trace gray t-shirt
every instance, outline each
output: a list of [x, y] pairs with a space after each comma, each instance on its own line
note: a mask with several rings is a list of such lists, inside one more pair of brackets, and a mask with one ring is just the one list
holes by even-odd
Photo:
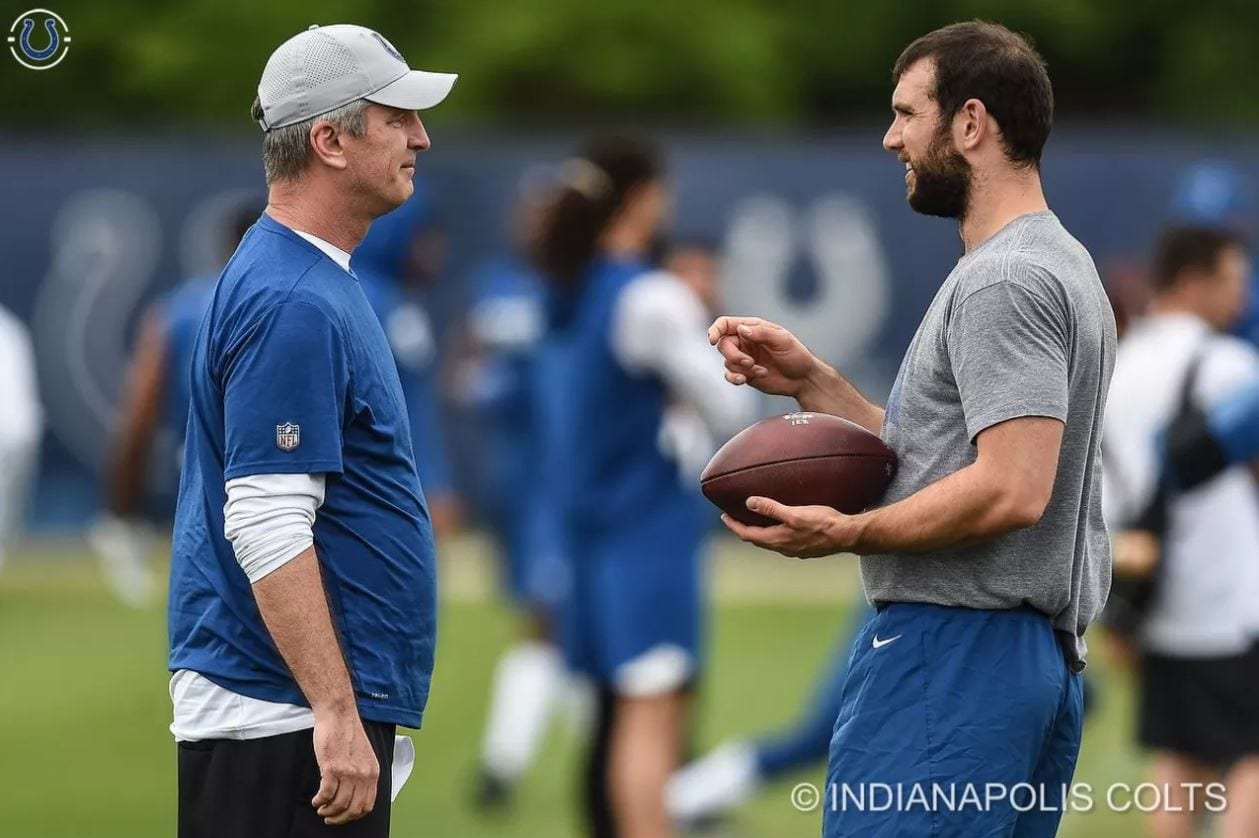
[[[889, 399], [882, 436], [899, 457], [899, 470], [883, 503], [896, 502], [976, 461], [975, 437], [986, 428], [1017, 417], [1038, 416], [1060, 419], [1065, 426], [1051, 501], [1038, 524], [977, 545], [917, 555], [903, 554], [864, 557], [860, 565], [868, 599], [875, 603], [920, 602], [985, 609], [1008, 609], [1027, 604], [1052, 617], [1055, 627], [1080, 637], [1104, 604], [1111, 583], [1109, 545], [1102, 515], [1100, 449], [1104, 409], [1116, 351], [1115, 320], [1091, 256], [1050, 211], [1019, 216], [959, 261], [938, 292], [907, 351]], [[1077, 640], [1077, 656], [1084, 658], [1083, 640]]]

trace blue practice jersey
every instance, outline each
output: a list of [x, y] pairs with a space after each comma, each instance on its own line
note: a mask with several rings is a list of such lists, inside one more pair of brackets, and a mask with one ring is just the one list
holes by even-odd
[[554, 473], [544, 486], [562, 504], [564, 544], [571, 557], [572, 581], [563, 619], [564, 646], [570, 665], [604, 683], [616, 683], [620, 668], [649, 650], [668, 647], [684, 655], [692, 668], [698, 665], [701, 616], [699, 553], [704, 520], [698, 492], [682, 485], [676, 463], [661, 453], [658, 440], [669, 393], [659, 376], [629, 372], [613, 355], [610, 338], [616, 304], [625, 288], [650, 267], [638, 261], [600, 260], [590, 269], [578, 294], [554, 300], [554, 332], [547, 337], [547, 376], [557, 384], [546, 430], [548, 458], [564, 459], [564, 474]]
[[666, 511], [688, 505], [696, 494], [682, 487], [676, 463], [661, 452], [658, 440], [667, 400], [666, 384], [656, 375], [630, 373], [614, 358], [610, 337], [615, 306], [626, 285], [651, 269], [647, 262], [601, 260], [592, 267], [578, 298], [560, 302], [555, 338], [563, 348], [570, 402], [565, 437], [579, 456], [574, 456], [571, 492], [566, 500], [570, 522], [576, 533], [591, 533], [599, 537], [616, 533], [632, 542], [661, 536], [648, 526], [650, 521], [669, 517]]
[[309, 243], [265, 214], [248, 234], [218, 281], [210, 310], [198, 331], [191, 370], [191, 411], [173, 545], [169, 607], [170, 669], [192, 669], [233, 692], [267, 701], [307, 704], [262, 623], [249, 582], [224, 536], [225, 480], [267, 473], [325, 473], [327, 493], [312, 528], [329, 604], [347, 662], [361, 715], [369, 720], [419, 727], [428, 695], [435, 641], [435, 559], [431, 525], [415, 468], [404, 398], [386, 338], [357, 280]]
[[557, 465], [543, 461], [542, 423], [546, 421], [545, 403], [559, 398], [554, 386], [564, 387], [563, 377], [543, 375], [539, 363], [539, 349], [546, 326], [544, 291], [540, 276], [516, 259], [496, 258], [486, 263], [473, 277], [467, 323], [468, 338], [475, 348], [476, 363], [461, 375], [466, 406], [476, 427], [479, 496], [481, 512], [502, 553], [509, 589], [513, 597], [526, 603], [545, 607], [554, 605], [564, 593], [566, 575], [561, 546], [554, 537], [552, 499], [548, 491], [524, 491], [521, 487], [552, 485], [544, 473]]
[[162, 425], [171, 435], [178, 445], [182, 445], [186, 429], [190, 391], [189, 373], [198, 329], [212, 298], [216, 277], [209, 274], [187, 280], [162, 296], [156, 303], [156, 310], [163, 326], [165, 342], [165, 397], [162, 408]]
[[477, 419], [478, 456], [485, 464], [482, 487], [492, 522], [504, 522], [520, 510], [520, 487], [532, 478], [538, 457], [534, 412], [536, 355], [545, 327], [542, 287], [536, 275], [525, 266], [509, 259], [496, 259], [483, 266], [470, 285], [472, 294], [467, 320], [468, 337], [476, 349], [477, 361], [470, 374], [464, 375], [465, 401]]

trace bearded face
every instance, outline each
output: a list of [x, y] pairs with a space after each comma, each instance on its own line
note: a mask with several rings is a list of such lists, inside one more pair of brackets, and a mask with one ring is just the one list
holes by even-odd
[[949, 131], [949, 121], [942, 121], [927, 150], [919, 159], [908, 159], [907, 164], [910, 168], [907, 187], [907, 201], [912, 209], [921, 214], [963, 220], [969, 207], [972, 181], [972, 169], [967, 160], [954, 148]]

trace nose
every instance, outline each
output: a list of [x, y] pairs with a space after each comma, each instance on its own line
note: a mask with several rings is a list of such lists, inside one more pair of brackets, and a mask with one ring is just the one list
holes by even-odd
[[431, 147], [431, 142], [422, 122], [416, 114], [412, 114], [412, 122], [409, 127], [408, 136], [408, 148], [417, 152], [421, 152], [426, 150]]
[[899, 116], [898, 116], [889, 127], [883, 139], [883, 148], [887, 151], [893, 153], [899, 152], [904, 146], [902, 133]]

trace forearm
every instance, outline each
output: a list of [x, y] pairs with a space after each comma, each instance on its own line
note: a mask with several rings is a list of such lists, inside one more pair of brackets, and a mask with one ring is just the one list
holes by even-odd
[[167, 354], [165, 325], [157, 315], [150, 313], [142, 325], [134, 356], [127, 377], [126, 387], [120, 408], [118, 429], [112, 448], [117, 453], [110, 466], [107, 487], [107, 503], [110, 511], [121, 517], [133, 515], [140, 505], [152, 440], [157, 431], [166, 384], [166, 364]]
[[796, 399], [802, 409], [810, 412], [831, 414], [851, 421], [877, 435], [881, 433], [885, 410], [865, 398], [852, 383], [832, 367], [818, 360], [814, 372], [810, 374], [796, 394]]
[[917, 553], [960, 547], [984, 541], [1033, 524], [1039, 516], [1029, 511], [1031, 505], [983, 474], [977, 464], [962, 469], [926, 487], [901, 501], [852, 517], [852, 524], [858, 533], [853, 551], [863, 555], [883, 553]]
[[111, 465], [107, 483], [107, 506], [109, 511], [123, 518], [132, 516], [139, 507], [143, 490], [144, 477], [148, 469], [149, 443], [155, 431], [155, 422], [134, 423], [128, 421], [115, 445], [116, 455]]
[[315, 550], [311, 547], [253, 585], [254, 596], [265, 624], [286, 664], [316, 715], [356, 713], [356, 705], [348, 670], [332, 622]]

